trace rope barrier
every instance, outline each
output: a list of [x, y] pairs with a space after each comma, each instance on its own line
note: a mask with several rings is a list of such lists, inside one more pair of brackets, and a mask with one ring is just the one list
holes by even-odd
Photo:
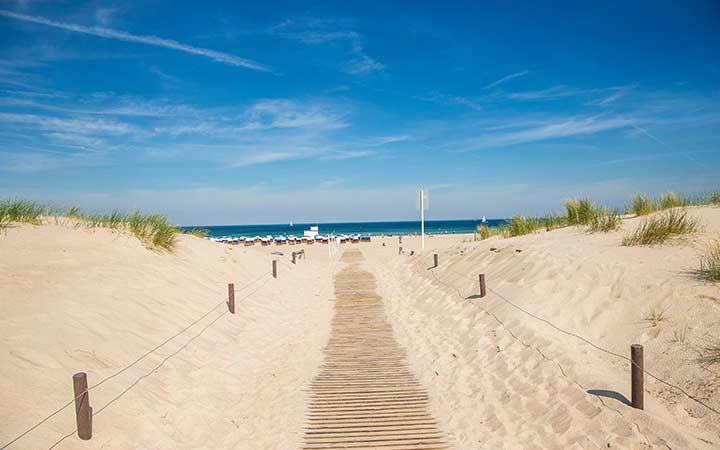
[[[52, 412], [40, 421], [23, 432], [7, 443], [0, 447], [0, 450], [4, 450], [21, 439], [58, 414], [74, 403], [78, 399], [87, 393], [128, 370], [150, 355], [154, 353], [180, 335], [204, 319], [227, 301], [228, 296], [202, 315], [176, 333], [146, 352], [131, 363], [114, 373], [94, 384], [80, 394]], [[269, 276], [269, 273], [265, 273], [240, 288], [236, 288], [235, 291], [242, 290], [254, 284], [263, 278]], [[259, 290], [258, 288], [238, 300], [242, 301]], [[76, 430], [54, 444], [52, 448], [60, 443], [61, 441], [75, 433]]]
[[[629, 358], [625, 356], [604, 348], [577, 334], [566, 330], [539, 316], [521, 307], [494, 289], [488, 286], [487, 289], [498, 298], [525, 314], [543, 323], [564, 334], [575, 338], [600, 351], [628, 362], [637, 367], [650, 377], [663, 384], [683, 394], [688, 398], [703, 406], [714, 413], [720, 416], [720, 412], [716, 409], [689, 393], [684, 389], [661, 378], [639, 366]], [[468, 296], [463, 296], [455, 286], [442, 282], [437, 276], [435, 272], [436, 266], [429, 269], [437, 281], [456, 290], [458, 296], [464, 300], [468, 300]], [[475, 279], [450, 267], [446, 266], [445, 269], [455, 273], [470, 280], [475, 281]], [[477, 307], [476, 303], [470, 303]]]

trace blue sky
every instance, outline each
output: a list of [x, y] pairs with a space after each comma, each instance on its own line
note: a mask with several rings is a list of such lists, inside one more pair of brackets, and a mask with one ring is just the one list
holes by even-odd
[[0, 1], [0, 197], [21, 196], [94, 210], [139, 209], [163, 212], [180, 224], [213, 224], [415, 219], [415, 189], [421, 185], [431, 190], [430, 218], [505, 217], [512, 214], [539, 214], [559, 209], [565, 198], [586, 195], [608, 205], [622, 205], [632, 193], [670, 191], [693, 193], [720, 188], [720, 5], [716, 2], [553, 2], [551, 7], [533, 2], [207, 2], [24, 1]]

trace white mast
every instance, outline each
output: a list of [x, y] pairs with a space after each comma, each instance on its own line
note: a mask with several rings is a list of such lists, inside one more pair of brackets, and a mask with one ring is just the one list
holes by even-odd
[[420, 199], [421, 221], [421, 234], [422, 250], [426, 249], [425, 248], [425, 240], [424, 221], [425, 199], [425, 195], [423, 189], [420, 189]]

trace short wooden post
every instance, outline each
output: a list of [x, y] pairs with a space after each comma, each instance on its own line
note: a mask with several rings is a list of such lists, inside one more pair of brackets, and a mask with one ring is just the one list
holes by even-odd
[[274, 278], [277, 278], [277, 260], [273, 260], [272, 263], [272, 274]]
[[479, 274], [480, 298], [481, 297], [485, 297], [486, 295], [486, 289], [485, 274]]
[[634, 408], [644, 410], [644, 369], [643, 346], [638, 344], [633, 344], [631, 347], [631, 404]]
[[439, 258], [438, 254], [434, 254], [434, 266], [436, 269], [439, 265]]
[[228, 308], [230, 313], [233, 314], [235, 313], [235, 300], [234, 295], [235, 293], [234, 288], [234, 284], [229, 282], [228, 287]]
[[295, 264], [296, 264], [296, 253], [294, 252], [292, 252], [292, 263]]
[[87, 380], [87, 376], [85, 372], [81, 372], [73, 375], [73, 384], [75, 401], [77, 432], [79, 438], [85, 440], [91, 439], [92, 435], [92, 409], [89, 404], [89, 397]]
[[403, 248], [401, 245], [399, 248], [399, 253], [397, 254], [402, 255], [403, 253]]

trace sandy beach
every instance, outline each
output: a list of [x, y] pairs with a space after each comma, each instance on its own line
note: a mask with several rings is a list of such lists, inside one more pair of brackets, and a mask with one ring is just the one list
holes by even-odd
[[[437, 443], [412, 448], [497, 449], [711, 449], [720, 447], [720, 404], [718, 367], [698, 363], [702, 349], [720, 336], [720, 287], [696, 276], [698, 253], [720, 235], [720, 207], [690, 208], [703, 230], [678, 241], [655, 247], [622, 247], [621, 238], [640, 223], [641, 218], [626, 218], [618, 231], [592, 234], [576, 226], [518, 237], [474, 241], [472, 235], [432, 236], [422, 252], [419, 237], [404, 237], [400, 256], [397, 237], [374, 238], [371, 243], [347, 244], [332, 258], [326, 245], [251, 247], [225, 245], [182, 234], [173, 253], [148, 250], [133, 236], [101, 229], [89, 230], [47, 221], [42, 225], [16, 225], [0, 236], [0, 417], [0, 446], [29, 431], [6, 449], [249, 449], [346, 448], [307, 436], [317, 398], [312, 389], [321, 380], [351, 384], [341, 349], [355, 341], [338, 340], [338, 333], [363, 333], [343, 324], [342, 302], [358, 301], [359, 292], [376, 302], [368, 327], [382, 329], [382, 338], [370, 334], [403, 363], [392, 369], [423, 398], [423, 417], [432, 418]], [[92, 440], [82, 441], [76, 435], [71, 376], [80, 370], [87, 373], [94, 416]], [[645, 411], [630, 407], [629, 345], [643, 344], [646, 370], [661, 381], [645, 376]], [[236, 314], [227, 313], [228, 282], [235, 284]], [[489, 292], [480, 299], [477, 276], [484, 272]], [[305, 248], [306, 259], [291, 264], [290, 251]], [[410, 448], [365, 442], [351, 448]], [[373, 345], [352, 350], [365, 359]], [[271, 260], [278, 259], [278, 279], [271, 276]], [[365, 284], [355, 286], [353, 274], [362, 274]], [[438, 254], [439, 267], [433, 268], [433, 254]], [[661, 320], [647, 319], [661, 312]]]

